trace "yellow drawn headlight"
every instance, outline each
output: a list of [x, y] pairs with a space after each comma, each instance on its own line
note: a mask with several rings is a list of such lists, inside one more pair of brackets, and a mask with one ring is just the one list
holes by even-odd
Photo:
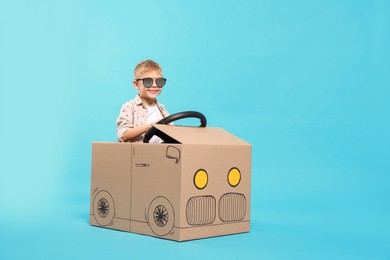
[[201, 169], [197, 171], [194, 176], [194, 184], [198, 189], [202, 189], [205, 188], [208, 182], [208, 176], [206, 171]]
[[241, 178], [241, 175], [240, 171], [236, 168], [231, 168], [228, 174], [228, 182], [232, 187], [236, 187], [240, 182]]

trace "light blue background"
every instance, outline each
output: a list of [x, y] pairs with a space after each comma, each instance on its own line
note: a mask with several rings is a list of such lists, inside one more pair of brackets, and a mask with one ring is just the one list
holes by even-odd
[[[390, 176], [390, 1], [319, 0], [199, 1], [75, 1], [0, 1], [0, 259], [149, 259], [153, 258], [220, 259], [390, 259]], [[221, 127], [251, 143], [253, 147], [253, 159], [251, 233], [178, 243], [134, 234], [92, 227], [88, 225], [91, 141], [115, 141], [115, 121], [121, 105], [136, 94], [131, 84], [133, 67], [140, 61], [151, 57], [161, 64], [168, 81], [159, 100], [173, 113], [185, 110], [198, 110], [206, 115], [210, 126]]]

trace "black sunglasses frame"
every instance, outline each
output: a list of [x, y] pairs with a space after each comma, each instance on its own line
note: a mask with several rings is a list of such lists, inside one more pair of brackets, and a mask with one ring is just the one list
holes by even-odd
[[[142, 80], [143, 81], [143, 85], [147, 88], [150, 88], [153, 84], [153, 82], [155, 82], [158, 88], [162, 88], [165, 84], [166, 82], [166, 78], [160, 78], [152, 79], [154, 78], [146, 77], [148, 78], [144, 78], [136, 79], [136, 81], [138, 81]], [[151, 83], [149, 84], [145, 84], [145, 80], [151, 80]], [[162, 80], [163, 81], [162, 83], [158, 82]]]

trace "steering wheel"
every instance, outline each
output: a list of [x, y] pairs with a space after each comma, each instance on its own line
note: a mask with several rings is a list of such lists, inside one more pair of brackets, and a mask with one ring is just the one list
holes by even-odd
[[[206, 127], [207, 123], [206, 117], [201, 113], [200, 112], [192, 111], [183, 111], [185, 112], [181, 112], [170, 115], [168, 117], [164, 118], [157, 122], [157, 124], [168, 124], [175, 121], [186, 118], [197, 118], [199, 119], [201, 123], [199, 127]], [[143, 141], [144, 143], [148, 143], [151, 138], [155, 135], [161, 138], [164, 142], [169, 143], [173, 143], [178, 142], [153, 126], [145, 133]]]

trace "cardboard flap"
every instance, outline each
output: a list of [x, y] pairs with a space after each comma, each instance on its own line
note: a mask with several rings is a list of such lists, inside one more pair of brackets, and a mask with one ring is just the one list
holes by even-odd
[[226, 131], [221, 128], [207, 127], [178, 126], [171, 125], [155, 124], [154, 127], [163, 132], [174, 139], [183, 144], [196, 144], [225, 145], [250, 145], [250, 144], [241, 139]]

